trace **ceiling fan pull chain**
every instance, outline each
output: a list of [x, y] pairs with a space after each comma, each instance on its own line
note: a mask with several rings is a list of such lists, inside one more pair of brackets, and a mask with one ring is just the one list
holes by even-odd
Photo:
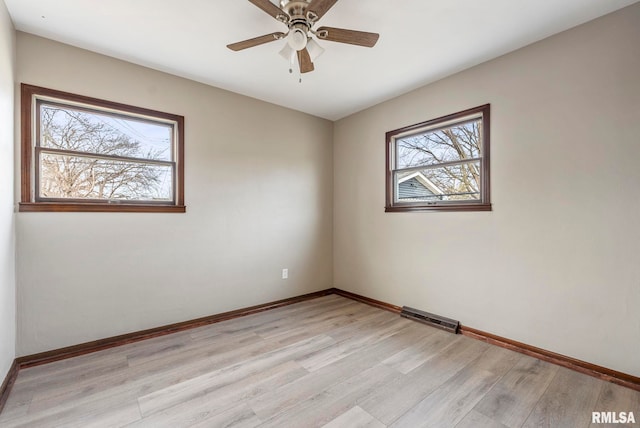
[[296, 51], [292, 49], [290, 59], [290, 64], [289, 73], [292, 74], [296, 58]]

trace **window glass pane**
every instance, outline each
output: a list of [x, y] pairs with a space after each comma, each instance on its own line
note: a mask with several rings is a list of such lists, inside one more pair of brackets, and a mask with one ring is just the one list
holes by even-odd
[[40, 138], [39, 145], [42, 147], [91, 153], [169, 161], [173, 160], [172, 145], [173, 126], [163, 123], [80, 109], [54, 104], [40, 103]]
[[477, 158], [481, 157], [481, 119], [474, 120], [455, 124], [449, 127], [427, 131], [412, 135], [396, 139], [396, 168], [407, 168]]
[[417, 171], [395, 173], [396, 202], [410, 202], [473, 201], [480, 200], [480, 160], [466, 163], [441, 167], [429, 168]]
[[40, 152], [40, 171], [39, 196], [45, 198], [91, 199], [112, 200], [161, 201], [165, 202], [173, 200], [172, 189], [172, 167], [168, 165], [146, 164], [146, 163], [101, 159], [63, 155]]

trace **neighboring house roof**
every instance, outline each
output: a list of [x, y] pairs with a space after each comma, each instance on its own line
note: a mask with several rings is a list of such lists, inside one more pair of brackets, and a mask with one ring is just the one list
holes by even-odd
[[431, 199], [435, 196], [445, 193], [419, 171], [416, 172], [412, 173], [398, 179], [398, 199]]

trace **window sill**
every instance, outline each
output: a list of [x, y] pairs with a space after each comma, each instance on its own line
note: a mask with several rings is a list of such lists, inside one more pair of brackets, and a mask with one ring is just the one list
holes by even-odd
[[182, 205], [153, 205], [131, 204], [111, 204], [81, 203], [36, 202], [21, 202], [19, 205], [19, 212], [127, 212], [131, 213], [135, 212], [148, 213], [186, 213], [186, 206]]
[[476, 204], [477, 204], [433, 205], [420, 205], [398, 206], [385, 206], [385, 212], [414, 212], [437, 211], [492, 211], [492, 205], [489, 203]]

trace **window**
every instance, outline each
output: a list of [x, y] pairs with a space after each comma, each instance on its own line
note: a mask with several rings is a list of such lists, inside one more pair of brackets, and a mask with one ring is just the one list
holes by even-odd
[[490, 108], [488, 104], [443, 117], [392, 131], [386, 133], [386, 212], [415, 211], [491, 211], [489, 180], [489, 142]]
[[21, 100], [22, 140], [22, 181], [20, 211], [74, 211], [185, 212], [184, 199], [184, 167], [183, 132], [184, 117], [28, 85], [22, 84]]

